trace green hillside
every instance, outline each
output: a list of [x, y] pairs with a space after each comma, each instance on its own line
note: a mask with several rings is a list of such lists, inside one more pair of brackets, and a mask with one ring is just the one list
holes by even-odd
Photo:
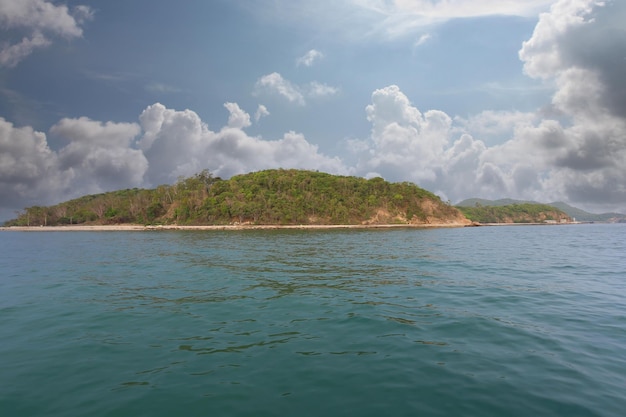
[[467, 218], [474, 222], [485, 223], [536, 223], [555, 222], [559, 223], [564, 222], [571, 222], [571, 218], [564, 212], [551, 206], [547, 205], [532, 203], [523, 203], [519, 204], [483, 206], [479, 204], [472, 207], [462, 206], [457, 206]]
[[306, 224], [374, 224], [407, 223], [416, 224], [439, 223], [468, 223], [467, 219], [455, 208], [441, 201], [439, 197], [411, 183], [390, 183], [380, 178], [366, 179], [358, 177], [339, 176], [311, 171], [278, 169], [261, 171], [232, 177], [228, 180], [222, 180], [205, 171], [188, 178], [182, 178], [174, 185], [162, 185], [154, 189], [131, 189], [86, 196], [49, 207], [31, 207], [24, 209], [17, 219], [7, 222], [6, 226], [17, 225], [111, 224], [167, 224], [190, 225], [263, 224], [281, 225]]
[[[590, 222], [613, 222], [626, 221], [626, 215], [619, 213], [606, 213], [600, 214], [590, 213], [581, 209], [574, 207], [562, 202], [553, 202], [546, 204], [564, 212], [569, 216], [577, 221]], [[516, 204], [532, 203], [533, 204], [542, 204], [533, 201], [529, 201], [509, 199], [489, 200], [476, 198], [472, 198], [461, 201], [455, 206], [461, 209], [461, 207], [490, 206], [502, 206]]]

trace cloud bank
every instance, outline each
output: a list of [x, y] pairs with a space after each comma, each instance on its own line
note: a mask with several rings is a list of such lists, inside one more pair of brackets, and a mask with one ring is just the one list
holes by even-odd
[[[277, 140], [267, 140], [247, 134], [244, 129], [251, 125], [250, 116], [235, 103], [223, 104], [229, 113], [227, 124], [218, 131], [211, 131], [197, 114], [189, 109], [181, 111], [170, 109], [159, 103], [148, 106], [140, 115], [137, 123], [98, 122], [87, 118], [63, 119], [49, 129], [49, 135], [66, 143], [59, 150], [52, 150], [48, 143], [48, 135], [28, 127], [17, 127], [0, 117], [0, 193], [3, 197], [0, 209], [8, 212], [25, 206], [51, 204], [85, 194], [132, 187], [152, 187], [166, 183], [173, 183], [181, 176], [189, 176], [207, 168], [215, 175], [227, 178], [233, 175], [263, 169], [281, 167], [295, 167], [344, 174], [349, 173], [339, 158], [324, 155], [300, 133], [288, 132]], [[268, 113], [264, 107], [259, 107], [261, 114]]]
[[[527, 75], [554, 83], [555, 92], [547, 109], [533, 113], [484, 112], [468, 120], [453, 120], [443, 112], [431, 111], [422, 114], [395, 85], [374, 92], [366, 113], [373, 126], [371, 138], [359, 149], [364, 150], [359, 169], [383, 173], [397, 180], [407, 176], [421, 185], [455, 200], [472, 196], [495, 198], [510, 196], [548, 201], [564, 200], [589, 206], [610, 207], [623, 210], [626, 205], [626, 92], [621, 75], [626, 73], [626, 33], [614, 20], [615, 7], [624, 8], [621, 4], [609, 7], [602, 1], [557, 1], [548, 12], [541, 15], [532, 37], [523, 44], [520, 54]], [[474, 135], [503, 132], [511, 131], [509, 139], [501, 145], [490, 147]]]

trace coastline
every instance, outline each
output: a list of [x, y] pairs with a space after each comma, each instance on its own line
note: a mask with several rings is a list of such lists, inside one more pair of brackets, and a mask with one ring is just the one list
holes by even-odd
[[0, 232], [6, 231], [27, 232], [50, 232], [81, 231], [168, 231], [172, 230], [199, 231], [213, 231], [230, 230], [234, 231], [249, 230], [276, 230], [280, 229], [311, 230], [338, 229], [375, 229], [408, 228], [457, 228], [469, 226], [464, 223], [434, 223], [430, 224], [378, 224], [356, 225], [202, 225], [198, 226], [180, 225], [137, 225], [133, 224], [113, 225], [76, 225], [54, 226], [20, 226], [0, 227]]

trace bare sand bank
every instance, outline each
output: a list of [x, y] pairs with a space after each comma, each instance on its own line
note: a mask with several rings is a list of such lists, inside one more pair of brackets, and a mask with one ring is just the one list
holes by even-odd
[[379, 224], [357, 225], [209, 225], [197, 226], [175, 225], [159, 225], [151, 226], [126, 224], [120, 225], [76, 225], [54, 226], [22, 226], [0, 227], [0, 231], [44, 232], [65, 231], [143, 231], [176, 230], [194, 230], [203, 231], [226, 230], [262, 230], [285, 229], [379, 229], [402, 228], [447, 228], [464, 227], [468, 225], [464, 223], [438, 223], [434, 224]]

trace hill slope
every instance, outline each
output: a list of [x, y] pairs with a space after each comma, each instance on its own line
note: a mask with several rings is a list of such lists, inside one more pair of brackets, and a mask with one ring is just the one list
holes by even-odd
[[[626, 215], [618, 213], [606, 213], [600, 214], [590, 213], [562, 202], [554, 202], [546, 204], [564, 212], [569, 216], [576, 219], [576, 221], [590, 222], [611, 222], [626, 221]], [[477, 198], [472, 198], [461, 201], [455, 207], [475, 207], [477, 204], [481, 206], [502, 206], [514, 204], [525, 204], [523, 203], [542, 204], [532, 201], [508, 199], [490, 200]]]
[[554, 222], [559, 223], [572, 221], [572, 219], [564, 212], [551, 206], [532, 203], [522, 203], [520, 204], [515, 204], [496, 206], [480, 206], [468, 207], [464, 206], [458, 207], [465, 215], [469, 219], [475, 222], [484, 223], [535, 223]]
[[144, 224], [216, 225], [229, 224], [391, 224], [465, 224], [470, 223], [459, 210], [442, 202], [439, 197], [411, 183], [389, 183], [380, 178], [369, 179], [333, 175], [311, 171], [278, 169], [262, 171], [235, 176], [228, 180], [213, 177], [207, 170], [192, 177], [180, 179], [176, 185], [163, 185], [151, 190], [133, 189], [86, 196], [50, 207], [29, 207], [17, 219], [7, 222], [7, 225], [112, 224], [133, 223]]

